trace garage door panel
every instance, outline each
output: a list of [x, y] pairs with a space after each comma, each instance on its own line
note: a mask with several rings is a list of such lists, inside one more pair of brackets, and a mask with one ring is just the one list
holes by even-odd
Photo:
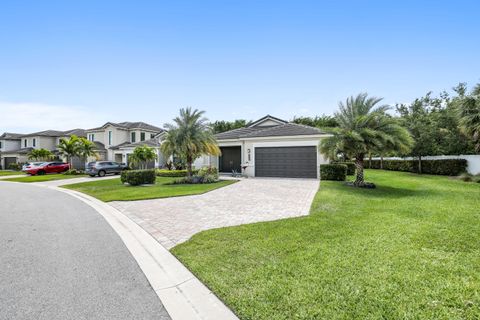
[[263, 147], [255, 149], [255, 175], [259, 177], [282, 177], [305, 178], [317, 178], [317, 156], [316, 147], [309, 146], [307, 147]]

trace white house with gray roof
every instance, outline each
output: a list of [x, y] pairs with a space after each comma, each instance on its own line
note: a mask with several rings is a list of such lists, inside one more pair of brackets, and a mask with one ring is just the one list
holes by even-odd
[[217, 134], [216, 137], [222, 153], [221, 157], [204, 157], [196, 163], [200, 164], [217, 166], [220, 172], [231, 173], [232, 171], [241, 172], [245, 175], [253, 177], [278, 177], [301, 178], [318, 178], [320, 164], [329, 162], [319, 151], [318, 147], [320, 140], [329, 135], [318, 128], [293, 123], [268, 115], [245, 127]]
[[[86, 132], [82, 129], [73, 129], [65, 131], [52, 130], [48, 130], [26, 134], [18, 134], [4, 133], [0, 138], [0, 143], [6, 147], [1, 149], [0, 162], [2, 164], [2, 168], [8, 168], [10, 163], [24, 163], [28, 161], [28, 154], [35, 149], [46, 149], [58, 155], [57, 146], [61, 138], [67, 138], [73, 135], [84, 137]], [[81, 164], [80, 159], [74, 159], [77, 165]]]
[[142, 122], [122, 122], [118, 123], [110, 122], [106, 122], [103, 126], [86, 130], [87, 139], [93, 142], [97, 145], [97, 150], [100, 160], [105, 160], [128, 164], [128, 158], [136, 146], [140, 146], [145, 144], [154, 147], [159, 155], [159, 160], [154, 164], [148, 165], [158, 167], [163, 165], [161, 155], [159, 154], [160, 138], [161, 134], [165, 133], [164, 129]]

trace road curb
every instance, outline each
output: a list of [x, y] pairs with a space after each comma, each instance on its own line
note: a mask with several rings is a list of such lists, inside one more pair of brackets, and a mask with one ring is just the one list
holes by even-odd
[[120, 237], [142, 270], [167, 311], [173, 320], [194, 319], [211, 320], [221, 320], [238, 319], [236, 315], [180, 262], [165, 248], [139, 226], [113, 207], [95, 198], [76, 191], [50, 186], [42, 186], [68, 194], [79, 199], [97, 211], [104, 218]]

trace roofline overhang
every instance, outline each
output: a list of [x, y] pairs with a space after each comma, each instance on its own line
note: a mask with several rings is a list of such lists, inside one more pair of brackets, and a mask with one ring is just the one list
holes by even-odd
[[235, 139], [217, 139], [217, 142], [229, 142], [244, 141], [265, 140], [277, 140], [288, 139], [292, 139], [299, 138], [297, 139], [319, 138], [323, 138], [332, 136], [332, 134], [317, 134], [315, 135], [302, 135], [280, 136], [275, 136], [253, 137], [243, 137]]

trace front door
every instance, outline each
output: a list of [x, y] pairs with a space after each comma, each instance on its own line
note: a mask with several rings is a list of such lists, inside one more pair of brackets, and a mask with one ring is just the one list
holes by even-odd
[[234, 147], [220, 147], [221, 153], [222, 153], [219, 159], [219, 172], [227, 172], [231, 173], [235, 170], [237, 172], [241, 172], [241, 146], [236, 146]]

